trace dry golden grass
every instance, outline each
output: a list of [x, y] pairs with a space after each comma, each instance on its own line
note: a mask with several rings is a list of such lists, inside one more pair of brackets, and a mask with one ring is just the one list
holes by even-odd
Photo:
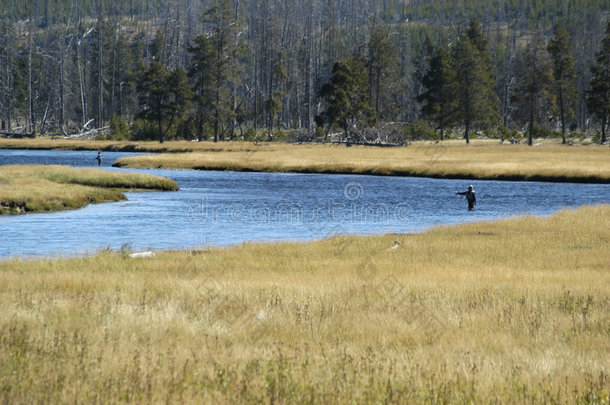
[[[369, 237], [339, 237], [311, 243], [248, 244], [230, 248], [159, 252], [154, 259], [132, 259], [127, 254], [102, 251], [92, 257], [39, 260], [13, 260], [0, 262], [0, 402], [30, 403], [34, 402], [309, 403], [608, 403], [610, 360], [610, 205], [563, 211], [549, 218], [520, 218], [488, 223], [437, 228], [422, 234]], [[396, 239], [400, 248], [388, 251]]]
[[117, 161], [117, 165], [125, 167], [172, 168], [249, 171], [343, 173], [485, 179], [560, 181], [610, 183], [610, 147], [597, 145], [562, 145], [551, 142], [531, 147], [524, 145], [501, 145], [495, 140], [475, 140], [469, 145], [465, 145], [463, 140], [451, 140], [436, 144], [429, 142], [415, 142], [406, 147], [394, 147], [390, 148], [334, 145], [301, 145], [277, 143], [223, 142], [218, 143], [177, 141], [164, 143], [150, 142], [84, 141], [39, 138], [35, 139], [0, 139], [0, 148], [113, 150], [168, 153], [125, 158]]
[[186, 152], [198, 150], [200, 151], [241, 149], [253, 145], [248, 142], [224, 142], [220, 143], [206, 142], [174, 141], [166, 142], [162, 144], [157, 141], [127, 141], [55, 139], [47, 137], [39, 137], [32, 139], [26, 138], [22, 139], [0, 138], [0, 149], [39, 149], [44, 150], [48, 149], [53, 150], [94, 150], [117, 151], [156, 152]]
[[115, 201], [126, 199], [121, 189], [177, 190], [179, 186], [172, 180], [154, 175], [135, 173], [121, 173], [95, 169], [78, 169], [64, 166], [52, 165], [8, 165], [0, 167], [0, 214], [18, 214], [30, 212], [50, 211], [79, 208], [91, 203]]
[[439, 144], [423, 143], [413, 144], [407, 147], [387, 148], [357, 146], [270, 144], [255, 146], [251, 144], [230, 144], [226, 149], [180, 153], [169, 153], [128, 157], [120, 159], [114, 165], [124, 167], [154, 167], [200, 169], [250, 171], [330, 173], [350, 173], [384, 175], [403, 175], [450, 178], [592, 182], [610, 183], [610, 149], [606, 146], [579, 146], [545, 145], [530, 147], [523, 145], [502, 145], [483, 142], [467, 145], [451, 142]]

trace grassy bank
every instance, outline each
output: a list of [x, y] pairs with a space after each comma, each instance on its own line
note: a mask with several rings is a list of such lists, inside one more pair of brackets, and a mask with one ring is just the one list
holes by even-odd
[[122, 189], [144, 189], [170, 191], [178, 189], [177, 183], [169, 179], [146, 174], [132, 173], [122, 173], [93, 169], [78, 169], [64, 166], [50, 165], [9, 165], [0, 167], [0, 214], [18, 214], [30, 212], [52, 211], [79, 208], [91, 203], [116, 201], [125, 199]]
[[[610, 344], [610, 259], [607, 248], [610, 243], [610, 205], [564, 211], [549, 218], [525, 218], [438, 228], [422, 234], [373, 237], [339, 237], [312, 243], [249, 244], [230, 248], [161, 252], [151, 259], [133, 259], [124, 253], [102, 252], [92, 257], [49, 260], [14, 260], [0, 262], [0, 402], [65, 402], [332, 403], [605, 403], [609, 400]], [[399, 248], [387, 250], [399, 240]]]
[[223, 142], [219, 143], [207, 142], [173, 141], [166, 142], [162, 144], [157, 141], [118, 141], [84, 140], [56, 139], [45, 137], [39, 137], [32, 139], [22, 139], [0, 138], [0, 149], [21, 149], [44, 150], [88, 150], [95, 151], [99, 150], [108, 151], [137, 152], [149, 152], [153, 153], [166, 152], [174, 153], [179, 152], [204, 151], [239, 150], [247, 149], [252, 146], [252, 143], [246, 142]]
[[560, 145], [552, 142], [536, 146], [498, 144], [497, 140], [475, 140], [469, 146], [460, 141], [452, 140], [441, 143], [415, 142], [406, 147], [373, 147], [333, 145], [300, 145], [277, 143], [265, 143], [257, 145], [247, 142], [167, 142], [163, 144], [156, 142], [131, 142], [37, 139], [0, 139], [0, 148], [104, 150], [154, 152], [158, 154], [125, 158], [116, 162], [116, 166], [127, 167], [154, 168], [158, 167], [192, 169], [281, 172], [366, 174], [482, 179], [581, 182], [610, 183], [610, 147], [597, 145]]
[[113, 164], [122, 167], [152, 167], [247, 171], [318, 173], [334, 173], [418, 176], [448, 178], [583, 182], [610, 183], [610, 149], [606, 146], [577, 146], [545, 145], [534, 147], [522, 145], [502, 145], [485, 142], [472, 145], [451, 143], [443, 144], [414, 144], [408, 147], [390, 148], [351, 146], [268, 144], [238, 148], [232, 147], [225, 150], [201, 151], [189, 153], [168, 153], [121, 158]]

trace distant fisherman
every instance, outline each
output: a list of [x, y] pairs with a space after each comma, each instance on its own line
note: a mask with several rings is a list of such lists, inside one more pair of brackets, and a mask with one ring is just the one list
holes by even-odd
[[98, 166], [101, 166], [102, 160], [102, 155], [101, 150], [98, 150], [98, 151], [96, 159], [98, 162]]
[[468, 209], [469, 211], [473, 210], [473, 209], [476, 204], [476, 197], [475, 192], [472, 185], [468, 185], [468, 190], [464, 192], [461, 192], [455, 191], [456, 196], [457, 195], [465, 195], [468, 202]]

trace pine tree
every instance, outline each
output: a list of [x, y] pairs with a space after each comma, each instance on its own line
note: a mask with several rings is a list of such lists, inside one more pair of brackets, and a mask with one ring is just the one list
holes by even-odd
[[169, 131], [175, 124], [179, 123], [190, 106], [190, 101], [192, 97], [190, 86], [188, 84], [186, 74], [183, 69], [179, 68], [170, 73], [158, 62], [153, 62], [150, 68], [144, 72], [139, 83], [138, 88], [140, 95], [143, 108], [138, 116], [156, 125], [157, 135], [160, 143], [164, 142]]
[[2, 121], [2, 126], [0, 129], [11, 131], [16, 98], [15, 74], [19, 71], [16, 69], [15, 40], [16, 35], [13, 23], [7, 18], [1, 16], [0, 21], [0, 114]]
[[606, 34], [602, 41], [602, 47], [596, 55], [596, 59], [595, 64], [590, 68], [593, 75], [590, 85], [591, 88], [587, 94], [587, 105], [590, 111], [600, 120], [602, 133], [601, 142], [606, 144], [607, 138], [606, 127], [610, 118], [610, 20], [606, 28]]
[[476, 20], [472, 20], [466, 32], [460, 38], [454, 49], [453, 60], [456, 79], [456, 108], [453, 117], [456, 121], [462, 122], [464, 126], [466, 143], [469, 143], [469, 133], [472, 125], [481, 125], [487, 127], [496, 123], [499, 119], [497, 107], [499, 103], [495, 91], [495, 83], [492, 64], [487, 47], [487, 40], [481, 30], [480, 24]]
[[367, 63], [369, 78], [369, 87], [370, 103], [375, 109], [377, 116], [385, 115], [391, 108], [387, 100], [392, 98], [393, 89], [396, 89], [397, 77], [397, 73], [396, 66], [398, 65], [396, 49], [387, 36], [386, 30], [380, 27], [374, 27], [371, 32], [370, 38], [368, 44], [368, 58]]
[[203, 20], [208, 26], [210, 30], [209, 38], [213, 45], [215, 52], [215, 62], [213, 67], [214, 75], [214, 113], [213, 117], [214, 131], [214, 142], [218, 141], [220, 134], [220, 127], [233, 118], [234, 114], [231, 104], [231, 92], [236, 80], [237, 65], [238, 61], [236, 58], [240, 53], [238, 39], [237, 22], [235, 18], [234, 10], [229, 0], [218, 0], [210, 5], [204, 16]]
[[525, 49], [521, 54], [518, 62], [517, 71], [518, 82], [513, 95], [513, 100], [519, 108], [518, 114], [522, 120], [528, 122], [528, 144], [533, 145], [533, 134], [536, 121], [539, 113], [549, 111], [554, 101], [554, 97], [552, 92], [553, 78], [553, 66], [541, 37], [535, 36], [530, 41]]
[[422, 104], [422, 112], [427, 118], [437, 122], [440, 133], [440, 139], [444, 141], [444, 131], [446, 126], [450, 124], [451, 117], [455, 108], [454, 86], [456, 80], [455, 73], [452, 67], [451, 57], [445, 46], [440, 46], [433, 57], [430, 60], [429, 69], [422, 80], [422, 85], [426, 88], [425, 92], [418, 97], [418, 101]]
[[188, 51], [191, 55], [191, 59], [188, 71], [188, 75], [194, 92], [194, 100], [197, 106], [197, 115], [196, 120], [198, 142], [203, 139], [204, 126], [206, 122], [211, 121], [214, 107], [215, 95], [215, 88], [214, 84], [215, 78], [213, 67], [216, 59], [215, 53], [215, 49], [210, 39], [203, 35], [198, 35], [194, 41], [194, 45], [188, 47]]
[[333, 68], [333, 72], [329, 81], [321, 87], [320, 95], [326, 102], [326, 110], [316, 118], [318, 125], [328, 124], [326, 135], [334, 125], [338, 124], [344, 131], [345, 137], [349, 140], [352, 129], [357, 129], [362, 125], [373, 125], [376, 120], [375, 112], [368, 102], [368, 74], [364, 63], [360, 57], [350, 56], [336, 63]]
[[554, 28], [554, 35], [547, 48], [552, 57], [554, 78], [554, 90], [557, 97], [559, 111], [562, 130], [562, 143], [566, 144], [566, 120], [574, 117], [574, 105], [577, 95], [575, 84], [576, 75], [573, 58], [570, 53], [570, 41], [569, 36], [561, 24], [557, 24]]

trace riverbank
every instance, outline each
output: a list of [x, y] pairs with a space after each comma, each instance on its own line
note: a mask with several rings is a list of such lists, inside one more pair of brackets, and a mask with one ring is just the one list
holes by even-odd
[[7, 214], [19, 214], [54, 211], [80, 208], [90, 203], [112, 202], [126, 199], [123, 190], [145, 190], [173, 191], [178, 189], [178, 185], [172, 180], [158, 176], [136, 173], [122, 173], [93, 169], [78, 169], [65, 166], [51, 165], [9, 165], [0, 167], [0, 215]]
[[0, 400], [19, 402], [82, 402], [353, 403], [488, 402], [511, 403], [563, 403], [607, 401], [609, 388], [610, 314], [610, 260], [606, 252], [610, 237], [610, 205], [562, 211], [548, 218], [531, 217], [439, 228], [419, 234], [366, 237], [338, 237], [311, 243], [248, 244], [227, 248], [156, 252], [155, 257], [135, 259], [124, 252], [103, 251], [85, 258], [0, 261]]
[[219, 142], [145, 142], [87, 141], [37, 138], [33, 139], [0, 139], [0, 148], [95, 150], [138, 152], [151, 152], [155, 154], [135, 156], [120, 159], [113, 164], [118, 167], [245, 171], [344, 174], [354, 174], [495, 180], [595, 183], [610, 183], [610, 147], [598, 145], [562, 145], [551, 142], [535, 146], [500, 144], [495, 140], [475, 140], [468, 146], [461, 140], [450, 140], [439, 143], [425, 142], [416, 142], [404, 147], [347, 146], [334, 144], [302, 145], [279, 143]]
[[16, 138], [0, 138], [0, 149], [56, 150], [95, 151], [99, 150], [117, 152], [139, 152], [160, 153], [164, 152], [171, 153], [202, 151], [216, 151], [247, 150], [254, 145], [249, 142], [222, 142], [218, 143], [208, 142], [174, 141], [169, 141], [162, 143], [155, 141], [120, 141], [98, 140], [56, 139], [45, 137], [39, 137], [34, 139]]
[[544, 145], [533, 147], [522, 145], [503, 145], [484, 142], [469, 145], [452, 143], [445, 144], [417, 143], [406, 147], [386, 148], [357, 146], [268, 144], [256, 146], [251, 145], [246, 149], [235, 148], [223, 150], [152, 154], [127, 157], [118, 160], [112, 164], [118, 167], [157, 168], [245, 171], [382, 175], [389, 176], [406, 176], [492, 180], [567, 182], [590, 183], [610, 183], [610, 149], [606, 146], [580, 146]]

